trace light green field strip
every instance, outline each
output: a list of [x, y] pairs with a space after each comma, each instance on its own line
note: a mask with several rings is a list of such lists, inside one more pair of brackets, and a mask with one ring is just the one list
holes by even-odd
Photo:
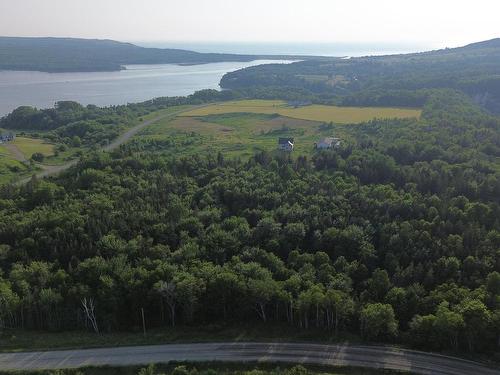
[[351, 124], [363, 122], [379, 118], [419, 118], [422, 111], [417, 109], [401, 108], [375, 107], [344, 107], [321, 105], [312, 105], [295, 108], [287, 105], [284, 101], [272, 100], [242, 100], [215, 104], [183, 113], [182, 116], [204, 116], [216, 114], [235, 113], [249, 113], [278, 114], [289, 117], [307, 120], [341, 124]]

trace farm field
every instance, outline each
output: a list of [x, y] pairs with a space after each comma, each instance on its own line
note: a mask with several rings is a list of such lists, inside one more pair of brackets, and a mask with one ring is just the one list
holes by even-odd
[[306, 120], [340, 124], [352, 124], [364, 122], [377, 118], [419, 118], [422, 111], [418, 109], [402, 108], [374, 107], [344, 107], [321, 105], [312, 105], [295, 108], [280, 100], [242, 100], [240, 101], [232, 101], [215, 104], [183, 113], [182, 116], [204, 116], [217, 114], [238, 113], [246, 113], [277, 114], [288, 117]]
[[287, 117], [276, 114], [242, 113], [226, 113], [203, 116], [186, 116], [182, 115], [172, 120], [159, 122], [152, 125], [139, 134], [136, 140], [150, 143], [162, 150], [168, 149], [174, 154], [192, 154], [203, 151], [218, 152], [223, 152], [225, 156], [232, 157], [236, 156], [249, 157], [260, 151], [271, 151], [276, 150], [278, 137], [293, 137], [295, 141], [295, 152], [299, 154], [310, 154], [314, 152], [314, 143], [323, 137], [332, 136], [339, 137], [345, 140], [349, 138], [347, 127], [320, 122]]
[[54, 154], [54, 146], [51, 144], [44, 141], [45, 140], [31, 138], [21, 137], [17, 137], [11, 144], [17, 147], [24, 155], [27, 160], [35, 153], [41, 153], [46, 156], [50, 156]]

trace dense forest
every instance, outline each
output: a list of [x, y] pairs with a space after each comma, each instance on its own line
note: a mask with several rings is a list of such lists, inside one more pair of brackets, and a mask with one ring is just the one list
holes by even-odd
[[[353, 128], [353, 141], [336, 150], [319, 152], [313, 157], [259, 153], [248, 160], [228, 159], [221, 154], [175, 157], [128, 144], [111, 153], [92, 153], [82, 159], [73, 169], [51, 180], [32, 179], [27, 185], [0, 187], [0, 327], [50, 330], [87, 329], [97, 332], [124, 330], [140, 325], [140, 308], [144, 308], [150, 326], [200, 325], [209, 323], [236, 324], [243, 321], [284, 322], [297, 329], [323, 328], [336, 335], [344, 331], [355, 332], [367, 340], [403, 343], [424, 349], [498, 353], [500, 335], [500, 121], [472, 104], [467, 96], [451, 89], [425, 91], [422, 119], [376, 120]], [[166, 99], [144, 104], [144, 108], [183, 104], [240, 94], [204, 92], [188, 99]], [[37, 119], [55, 132], [90, 110], [70, 104], [74, 119]]]
[[264, 98], [271, 92], [275, 95], [285, 98], [306, 97], [317, 102], [330, 102], [347, 105], [358, 105], [421, 106], [424, 101], [425, 90], [446, 88], [462, 91], [471, 97], [476, 103], [493, 112], [500, 113], [500, 38], [473, 44], [464, 47], [412, 54], [339, 59], [331, 61], [310, 60], [288, 64], [275, 64], [255, 66], [226, 74], [220, 82], [223, 88], [243, 90]]

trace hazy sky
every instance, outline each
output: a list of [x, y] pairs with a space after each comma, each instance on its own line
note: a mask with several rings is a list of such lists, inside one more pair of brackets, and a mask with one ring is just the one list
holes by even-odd
[[500, 1], [495, 0], [284, 0], [0, 0], [0, 36], [64, 36], [94, 38], [109, 38], [124, 41], [195, 41], [300, 42], [304, 41], [327, 42], [360, 42], [421, 43], [438, 47], [455, 46], [500, 36]]

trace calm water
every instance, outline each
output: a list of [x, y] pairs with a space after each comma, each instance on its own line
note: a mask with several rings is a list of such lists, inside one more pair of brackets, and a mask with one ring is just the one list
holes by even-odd
[[56, 101], [65, 100], [74, 100], [85, 105], [92, 104], [103, 106], [139, 102], [162, 96], [182, 96], [191, 94], [202, 89], [218, 89], [220, 80], [225, 73], [250, 66], [274, 62], [286, 63], [289, 61], [276, 61], [258, 60], [251, 62], [229, 62], [190, 66], [167, 65], [135, 65], [127, 66], [127, 70], [116, 72], [70, 73], [53, 73], [9, 71], [0, 71], [0, 116], [4, 115], [21, 105], [28, 105], [40, 108], [52, 107]]
[[166, 48], [177, 48], [203, 52], [233, 53], [240, 54], [269, 55], [302, 55], [335, 56], [339, 57], [350, 56], [383, 55], [426, 51], [432, 49], [445, 47], [446, 46], [410, 43], [344, 43], [340, 42], [330, 43], [306, 42], [308, 43], [288, 42], [270, 42], [266, 43], [238, 42], [177, 42], [159, 41], [155, 42], [135, 41], [135, 44], [147, 47]]

